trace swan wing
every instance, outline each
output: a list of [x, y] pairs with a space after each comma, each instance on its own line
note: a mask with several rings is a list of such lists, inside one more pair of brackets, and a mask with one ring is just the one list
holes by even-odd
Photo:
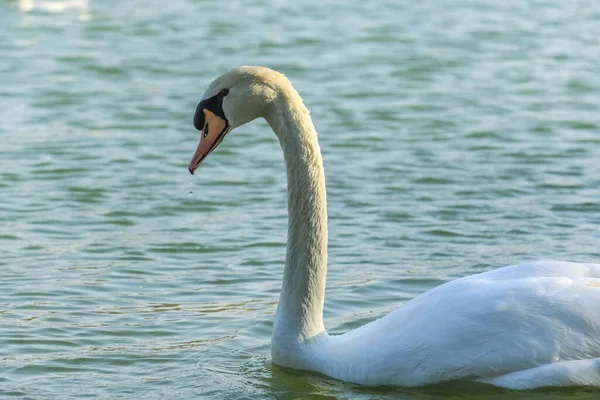
[[[445, 380], [466, 378], [487, 379], [565, 361], [588, 360], [600, 356], [600, 265], [551, 261], [511, 266], [451, 281], [420, 295], [388, 315], [347, 334], [332, 338], [333, 344], [331, 348], [344, 363], [337, 363], [343, 378], [371, 385], [393, 384], [408, 386], [421, 385]], [[556, 373], [547, 375], [557, 378]]]

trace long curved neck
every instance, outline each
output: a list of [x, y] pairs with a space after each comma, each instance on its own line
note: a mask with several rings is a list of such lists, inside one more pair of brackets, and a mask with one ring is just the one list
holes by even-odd
[[327, 218], [325, 180], [322, 160], [316, 132], [308, 112], [297, 92], [291, 86], [282, 88], [277, 98], [271, 105], [265, 118], [278, 137], [283, 151], [287, 170], [288, 190], [288, 232], [286, 261], [280, 298], [276, 315], [273, 338], [300, 343], [315, 336], [324, 331], [323, 318], [322, 319], [327, 265]]

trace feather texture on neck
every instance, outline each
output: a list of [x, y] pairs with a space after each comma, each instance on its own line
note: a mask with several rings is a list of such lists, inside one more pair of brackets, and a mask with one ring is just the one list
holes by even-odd
[[287, 172], [288, 188], [288, 232], [286, 261], [281, 294], [277, 311], [273, 336], [273, 354], [281, 343], [285, 346], [299, 344], [324, 332], [323, 317], [322, 319], [327, 263], [327, 217], [325, 180], [322, 160], [316, 132], [308, 112], [299, 95], [286, 79], [278, 88], [278, 96], [270, 105], [265, 117], [278, 138], [283, 149]]

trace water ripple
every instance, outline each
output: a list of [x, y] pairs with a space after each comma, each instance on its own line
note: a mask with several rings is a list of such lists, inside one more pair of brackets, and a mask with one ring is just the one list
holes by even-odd
[[[4, 110], [0, 123], [0, 254], [0, 332], [1, 396], [9, 398], [299, 398], [411, 398], [521, 396], [486, 388], [460, 385], [412, 391], [387, 388], [362, 388], [309, 373], [283, 370], [270, 363], [269, 340], [286, 256], [286, 185], [282, 153], [266, 122], [256, 122], [229, 135], [192, 180], [185, 168], [199, 137], [190, 123], [194, 108], [210, 79], [237, 64], [263, 64], [280, 70], [291, 78], [312, 112], [322, 146], [328, 186], [330, 236], [326, 323], [330, 333], [341, 333], [378, 318], [426, 290], [454, 278], [513, 263], [535, 259], [598, 260], [600, 124], [598, 28], [600, 9], [594, 2], [535, 1], [512, 4], [498, 1], [378, 2], [241, 2], [215, 3], [184, 0], [148, 3], [76, 0], [8, 1], [0, 4], [0, 95]], [[552, 391], [528, 394], [530, 398], [596, 398], [597, 393]]]

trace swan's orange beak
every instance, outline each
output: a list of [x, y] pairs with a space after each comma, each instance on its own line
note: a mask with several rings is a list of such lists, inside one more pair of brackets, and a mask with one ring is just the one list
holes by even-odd
[[[188, 167], [189, 171], [193, 175], [195, 171], [203, 160], [219, 145], [228, 131], [229, 127], [227, 120], [217, 115], [208, 109], [204, 108], [197, 110], [194, 122], [197, 128], [199, 128], [198, 123], [200, 123], [201, 131], [200, 141]], [[197, 114], [202, 113], [202, 115]]]

